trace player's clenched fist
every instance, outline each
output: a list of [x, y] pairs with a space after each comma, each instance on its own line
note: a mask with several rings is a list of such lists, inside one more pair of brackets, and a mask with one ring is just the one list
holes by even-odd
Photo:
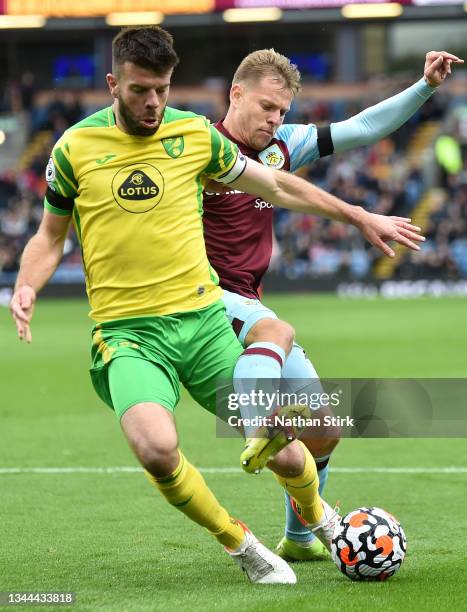
[[19, 339], [21, 340], [25, 339], [29, 343], [31, 342], [32, 338], [30, 327], [30, 323], [32, 316], [36, 299], [36, 293], [34, 289], [28, 285], [23, 285], [14, 291], [9, 307], [16, 325]]

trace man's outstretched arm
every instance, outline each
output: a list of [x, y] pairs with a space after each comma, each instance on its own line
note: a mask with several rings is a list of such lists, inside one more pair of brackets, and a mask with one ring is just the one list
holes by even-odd
[[454, 55], [444, 51], [431, 51], [426, 54], [424, 70], [424, 76], [416, 83], [407, 89], [375, 105], [344, 121], [331, 124], [330, 129], [333, 151], [327, 153], [343, 151], [355, 147], [373, 143], [398, 129], [425, 103], [437, 88], [451, 72], [451, 64], [462, 64], [463, 60]]
[[425, 239], [418, 233], [421, 229], [410, 224], [410, 219], [397, 217], [387, 217], [367, 212], [362, 207], [350, 205], [316, 186], [289, 173], [270, 169], [255, 161], [241, 157], [237, 163], [244, 166], [242, 173], [233, 181], [228, 180], [224, 181], [236, 189], [260, 196], [272, 204], [295, 211], [325, 217], [356, 226], [370, 243], [389, 257], [394, 257], [394, 252], [387, 242], [395, 241], [413, 250], [421, 248], [415, 243]]
[[44, 209], [44, 216], [36, 234], [30, 240], [26, 246], [22, 256], [20, 268], [15, 286], [15, 290], [10, 303], [10, 310], [16, 325], [19, 338], [31, 342], [31, 335], [30, 324], [38, 291], [45, 285], [56, 269], [63, 255], [63, 249], [70, 222], [71, 216], [56, 215]]

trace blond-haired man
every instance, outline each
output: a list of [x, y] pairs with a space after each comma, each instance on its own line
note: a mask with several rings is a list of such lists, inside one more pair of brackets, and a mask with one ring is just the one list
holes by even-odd
[[[463, 61], [450, 53], [432, 51], [426, 54], [423, 77], [408, 89], [344, 121], [320, 127], [313, 125], [282, 125], [295, 95], [300, 91], [300, 73], [288, 58], [270, 48], [253, 52], [245, 57], [234, 74], [230, 95], [230, 104], [225, 118], [215, 125], [222, 134], [238, 145], [243, 154], [269, 167], [293, 172], [319, 158], [355, 147], [372, 143], [397, 129], [410, 118], [435, 91], [451, 71], [451, 65]], [[319, 380], [316, 371], [300, 346], [294, 342], [294, 329], [260, 302], [259, 288], [270, 261], [272, 249], [273, 205], [264, 198], [237, 190], [228, 192], [211, 186], [204, 196], [204, 230], [208, 256], [219, 275], [229, 319], [240, 341], [246, 349], [236, 366], [234, 377], [244, 383], [260, 369], [262, 378], [274, 380], [281, 377], [291, 382], [294, 391], [315, 391]], [[320, 558], [327, 553], [322, 545], [298, 519], [287, 496], [286, 503], [286, 532], [278, 547], [279, 554], [290, 560], [304, 560]], [[339, 439], [339, 429], [335, 426], [322, 429], [318, 438], [304, 440], [316, 461], [320, 478], [320, 493], [326, 483], [329, 458]], [[242, 456], [250, 465], [255, 464], [267, 441], [258, 439], [251, 443]]]

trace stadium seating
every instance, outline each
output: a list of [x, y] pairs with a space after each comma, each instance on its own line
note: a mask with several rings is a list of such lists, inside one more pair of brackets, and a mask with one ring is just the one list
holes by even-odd
[[[373, 212], [411, 216], [429, 235], [421, 253], [414, 254], [401, 247], [397, 247], [394, 261], [383, 258], [363, 240], [356, 230], [337, 223], [276, 209], [275, 226], [277, 241], [273, 256], [272, 271], [290, 279], [305, 278], [316, 280], [332, 277], [349, 280], [446, 277], [450, 279], [467, 278], [467, 186], [467, 166], [447, 177], [434, 158], [434, 141], [452, 121], [449, 109], [456, 106], [450, 99], [443, 116], [438, 107], [432, 113], [425, 109], [394, 135], [372, 146], [319, 160], [304, 173], [307, 178], [351, 203], [363, 205]], [[16, 162], [16, 169], [0, 173], [0, 284], [11, 283], [18, 268], [18, 256], [40, 220], [45, 182], [43, 175], [52, 143], [71, 122], [94, 109], [95, 99], [89, 96], [91, 108], [80, 106], [80, 102], [66, 95], [55, 94], [31, 109], [31, 131], [27, 145]], [[358, 107], [355, 99], [334, 98], [328, 102], [301, 97], [293, 107], [288, 120], [295, 122], [324, 124], [341, 119], [357, 112], [368, 103], [361, 99]], [[72, 231], [66, 246], [64, 259], [55, 277], [62, 282], [83, 281], [78, 243]], [[204, 102], [200, 94], [195, 101], [196, 112]]]

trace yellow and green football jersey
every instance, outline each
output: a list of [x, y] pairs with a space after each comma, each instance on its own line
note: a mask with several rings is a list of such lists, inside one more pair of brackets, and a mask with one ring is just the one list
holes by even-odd
[[160, 127], [154, 135], [141, 137], [126, 134], [116, 126], [113, 110], [109, 107], [90, 116], [66, 131], [56, 144], [47, 168], [48, 188], [44, 205], [52, 214], [71, 215], [81, 247], [92, 318], [98, 322], [144, 315], [164, 315], [203, 308], [221, 298], [217, 275], [208, 262], [204, 243], [202, 220], [202, 190], [205, 177], [230, 182], [240, 175], [246, 163], [236, 147], [215, 129], [204, 117], [167, 107]]

